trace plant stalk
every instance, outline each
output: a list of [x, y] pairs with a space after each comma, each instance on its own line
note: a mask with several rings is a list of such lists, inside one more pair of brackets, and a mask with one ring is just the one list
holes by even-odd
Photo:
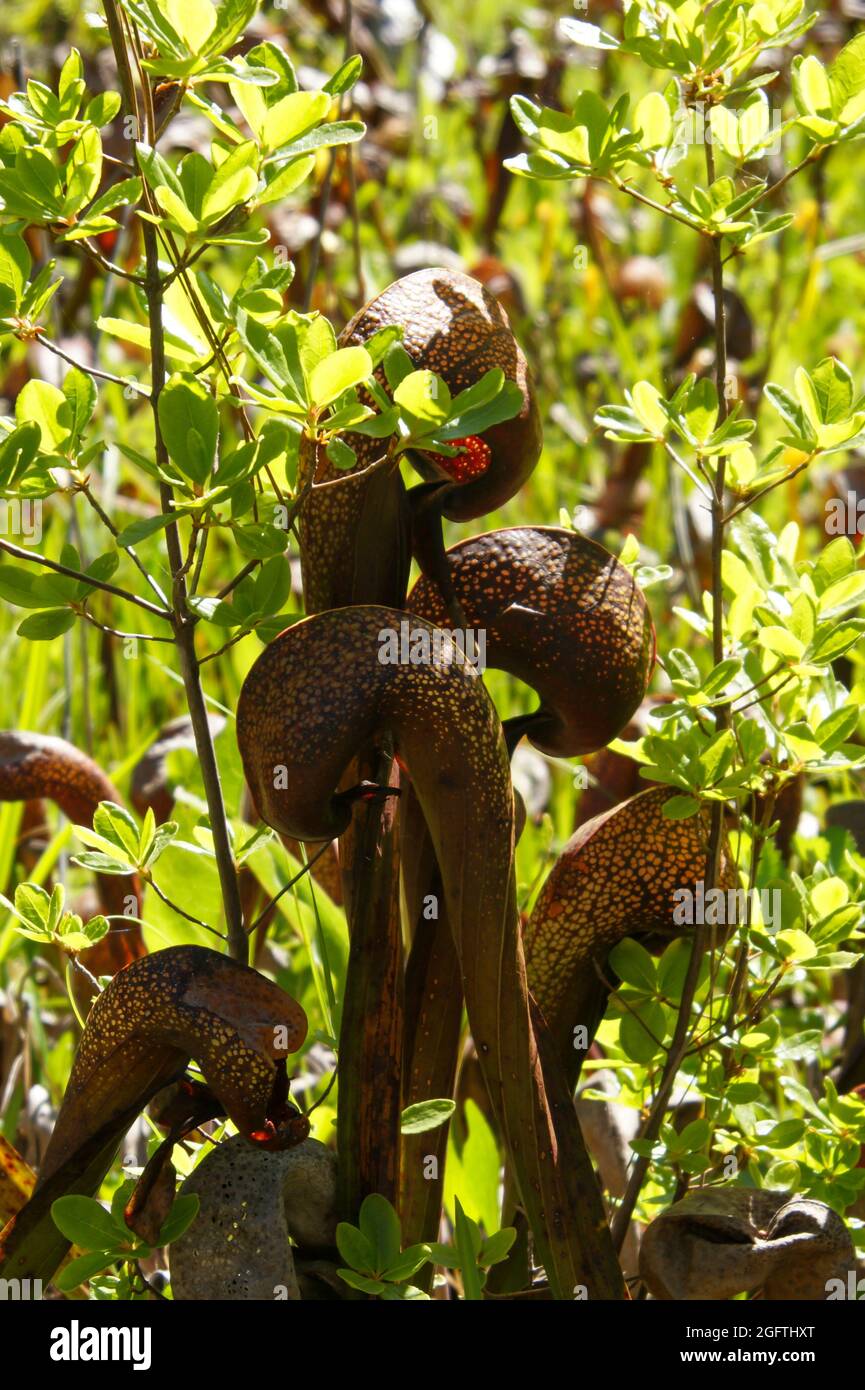
[[[172, 627], [203, 781], [226, 920], [229, 955], [242, 964], [248, 963], [249, 948], [244, 926], [239, 888], [220, 778], [195, 649], [194, 624], [188, 606], [178, 522], [172, 521], [165, 529], [169, 566], [172, 578]], [[153, 224], [141, 218], [141, 230], [145, 256], [145, 286], [151, 349], [151, 382], [150, 403], [153, 417], [156, 463], [163, 470], [169, 462], [158, 414], [159, 398], [166, 380], [164, 334], [162, 318], [163, 288], [159, 267], [157, 232]], [[134, 85], [117, 0], [104, 0], [107, 21], [128, 110], [134, 115]], [[172, 488], [160, 482], [160, 503], [163, 513], [171, 513], [173, 505]]]
[[[696, 925], [674, 1033], [657, 1093], [640, 1137], [654, 1141], [659, 1135], [678, 1071], [688, 1049], [691, 1018], [703, 957], [711, 944], [712, 930], [703, 923]], [[711, 506], [712, 535], [711, 546], [711, 580], [713, 661], [716, 666], [724, 658], [722, 565], [725, 525], [725, 455], [719, 455], [713, 479]], [[718, 424], [722, 424], [728, 415], [726, 389], [727, 367], [726, 321], [722, 248], [719, 236], [710, 238], [714, 310], [715, 375], [718, 404]], [[617, 1252], [621, 1252], [651, 1160], [641, 1155], [636, 1158], [625, 1194], [612, 1222], [612, 1239]], [[704, 879], [706, 884], [714, 888], [719, 878], [724, 825], [724, 803], [715, 800], [711, 803], [709, 832]], [[725, 703], [715, 708], [716, 731], [721, 732], [731, 726], [730, 705]], [[708, 137], [705, 144], [707, 182], [710, 187], [715, 179], [714, 152]]]
[[[396, 1205], [399, 1187], [399, 1173], [404, 1005], [404, 983], [399, 891], [399, 863], [396, 795], [379, 804], [359, 804], [348, 833], [341, 838], [340, 849], [345, 858], [346, 910], [351, 936], [340, 1032], [337, 1149], [340, 1157], [337, 1182], [337, 1210], [341, 1219], [355, 1222], [363, 1197], [376, 1192]], [[369, 770], [378, 785], [398, 786], [398, 769], [389, 751], [383, 749], [371, 758]]]

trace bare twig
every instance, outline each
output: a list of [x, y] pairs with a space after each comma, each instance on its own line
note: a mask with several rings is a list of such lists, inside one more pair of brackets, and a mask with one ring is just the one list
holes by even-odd
[[[88, 478], [83, 478], [78, 485], [78, 489], [86, 499], [99, 518], [116, 540], [119, 536], [119, 531], [115, 524], [91, 490]], [[158, 583], [140, 560], [136, 552], [132, 546], [124, 546], [125, 551], [143, 576], [162, 604], [167, 608], [168, 600]]]
[[41, 565], [59, 574], [84, 582], [90, 586], [111, 594], [125, 601], [129, 602], [162, 619], [170, 619], [170, 612], [134, 594], [108, 582], [99, 580], [58, 562], [52, 560], [0, 538], [0, 549], [17, 559]]
[[124, 389], [128, 388], [145, 398], [149, 398], [149, 392], [133, 380], [123, 378], [95, 367], [86, 365], [76, 360], [58, 345], [52, 342], [40, 328], [38, 335], [38, 342], [50, 352], [63, 360], [73, 367], [90, 376], [120, 386]]

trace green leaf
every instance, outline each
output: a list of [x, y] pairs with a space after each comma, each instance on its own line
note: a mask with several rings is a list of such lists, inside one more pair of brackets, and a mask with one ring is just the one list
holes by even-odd
[[404, 334], [404, 326], [396, 324], [388, 324], [376, 330], [364, 341], [363, 345], [369, 354], [374, 366], [378, 366], [383, 360], [388, 351], [396, 344], [401, 342]]
[[263, 559], [284, 553], [286, 541], [285, 531], [279, 526], [263, 522], [258, 524], [238, 525], [233, 526], [234, 536], [242, 553], [250, 558]]
[[488, 1268], [495, 1264], [500, 1263], [506, 1258], [516, 1239], [517, 1235], [516, 1229], [512, 1227], [505, 1227], [484, 1239], [478, 1257], [478, 1263], [484, 1268]]
[[706, 1144], [711, 1132], [709, 1121], [705, 1118], [700, 1118], [687, 1124], [678, 1135], [675, 1146], [676, 1152], [684, 1154], [695, 1152]]
[[246, 55], [248, 63], [273, 75], [276, 79], [275, 84], [267, 89], [267, 98], [271, 106], [287, 93], [298, 90], [298, 82], [294, 67], [288, 54], [273, 41], [264, 41], [251, 48]]
[[132, 864], [138, 861], [141, 837], [137, 823], [131, 814], [122, 807], [112, 802], [105, 801], [99, 803], [93, 815], [93, 833], [101, 837], [127, 857]]
[[267, 182], [264, 191], [259, 193], [256, 199], [256, 205], [262, 206], [279, 201], [286, 197], [302, 184], [314, 169], [315, 163], [314, 155], [293, 159]]
[[851, 373], [837, 358], [831, 356], [822, 360], [811, 374], [810, 380], [818, 402], [820, 422], [828, 424], [839, 423], [848, 419], [853, 409], [855, 398], [854, 382]]
[[387, 382], [393, 392], [404, 379], [408, 377], [414, 370], [413, 361], [400, 341], [395, 341], [387, 346], [382, 358], [382, 362]]
[[774, 1149], [784, 1149], [791, 1148], [801, 1140], [807, 1128], [807, 1122], [800, 1119], [791, 1119], [777, 1123], [765, 1134], [761, 1136], [760, 1143]]
[[770, 112], [768, 100], [764, 92], [758, 89], [748, 98], [739, 114], [739, 143], [745, 157], [758, 153], [766, 142], [770, 129]]
[[482, 1286], [470, 1224], [458, 1197], [455, 1200], [455, 1241], [460, 1257], [460, 1266], [462, 1277], [464, 1297], [466, 1301], [482, 1301]]
[[216, 27], [216, 10], [209, 0], [183, 0], [182, 5], [164, 3], [159, 7], [170, 14], [175, 24], [176, 30], [191, 54], [196, 55], [200, 52], [211, 53], [209, 41]]
[[47, 891], [39, 885], [26, 883], [17, 886], [14, 899], [15, 909], [23, 920], [30, 926], [50, 935], [51, 928], [48, 926], [51, 898]]
[[10, 488], [24, 476], [35, 457], [40, 444], [41, 432], [37, 423], [32, 422], [18, 426], [0, 441], [0, 489]]
[[308, 316], [296, 315], [292, 320], [296, 336], [296, 352], [306, 389], [307, 399], [310, 395], [310, 384], [313, 371], [324, 359], [333, 356], [337, 351], [337, 342], [333, 328], [324, 315], [313, 314]]
[[78, 1195], [68, 1195], [55, 1200], [51, 1207], [52, 1218], [55, 1225], [67, 1239], [85, 1251], [110, 1251], [129, 1240], [129, 1232], [122, 1230], [111, 1214], [95, 1199]]
[[815, 737], [825, 752], [830, 752], [849, 739], [857, 728], [861, 715], [859, 705], [851, 704], [836, 710], [818, 725], [815, 731]]
[[702, 694], [713, 696], [725, 689], [733, 678], [738, 674], [742, 667], [741, 661], [735, 658], [729, 658], [722, 661], [715, 666], [701, 686]]
[[79, 51], [73, 47], [66, 58], [62, 66], [58, 83], [58, 95], [62, 101], [68, 92], [77, 88], [83, 77], [83, 63]]
[[504, 387], [506, 379], [502, 368], [494, 368], [487, 371], [472, 385], [460, 392], [452, 400], [453, 415], [464, 416], [469, 412], [487, 404], [498, 396]]
[[32, 572], [7, 563], [1, 563], [0, 568], [0, 598], [19, 607], [38, 609], [45, 608], [46, 602], [34, 588], [37, 578]]
[[128, 548], [136, 545], [150, 536], [156, 534], [176, 519], [176, 514], [171, 513], [152, 517], [148, 517], [131, 523], [117, 534], [117, 544], [123, 548]]
[[268, 157], [292, 161], [321, 149], [342, 145], [355, 143], [363, 138], [367, 127], [361, 122], [355, 121], [326, 122], [307, 132], [279, 150], [278, 155]]
[[808, 646], [813, 638], [816, 622], [814, 605], [806, 593], [800, 593], [795, 600], [788, 620], [790, 631], [804, 646]]
[[803, 962], [817, 955], [817, 946], [805, 932], [795, 928], [779, 931], [774, 938], [777, 947], [784, 959], [793, 962]]
[[82, 867], [90, 869], [97, 873], [121, 876], [127, 876], [133, 872], [135, 866], [126, 861], [104, 853], [87, 851], [77, 855], [72, 862]]
[[856, 555], [851, 541], [845, 536], [839, 536], [830, 541], [821, 552], [813, 572], [813, 576], [818, 593], [853, 571], [856, 564]]
[[357, 456], [354, 450], [338, 437], [329, 441], [325, 450], [327, 458], [337, 468], [344, 471], [354, 468], [357, 462]]
[[[661, 996], [673, 1004], [678, 1004], [681, 998], [691, 953], [691, 941], [685, 938], [680, 938], [670, 943], [665, 949], [657, 967], [657, 987]], [[709, 962], [705, 957], [701, 967], [701, 981], [708, 974]]]
[[[151, 865], [155, 863], [163, 852], [176, 837], [180, 828], [175, 821], [166, 822], [155, 828], [152, 839], [142, 857], [142, 864]], [[141, 839], [144, 840], [144, 832]]]
[[639, 942], [632, 938], [625, 938], [614, 947], [609, 956], [609, 963], [622, 982], [649, 993], [654, 993], [656, 985], [656, 977], [655, 964], [650, 954]]
[[[254, 16], [259, 6], [258, 0], [222, 0], [217, 6], [215, 20], [203, 47], [203, 53], [209, 58], [226, 52], [243, 33]], [[197, 45], [191, 45], [193, 53]]]
[[[620, 564], [628, 568], [632, 568], [639, 558], [640, 552], [640, 542], [633, 533], [629, 533], [625, 538], [618, 557]], [[677, 659], [683, 654], [674, 652], [670, 656], [671, 664], [675, 666]], [[697, 667], [693, 667], [694, 676], [698, 679]]]
[[559, 20], [559, 27], [562, 34], [574, 44], [587, 48], [613, 50], [619, 47], [619, 42], [615, 37], [597, 26], [588, 23], [567, 18]]
[[444, 1204], [452, 1217], [455, 1211], [455, 1200], [458, 1193], [466, 1213], [489, 1233], [500, 1226], [500, 1205], [499, 1192], [501, 1161], [497, 1139], [483, 1112], [474, 1100], [467, 1099], [464, 1109], [466, 1136], [459, 1148], [454, 1128], [450, 1133], [445, 1175]]
[[620, 1044], [627, 1057], [636, 1062], [647, 1063], [653, 1059], [661, 1046], [666, 1032], [666, 1019], [662, 1006], [654, 1000], [646, 1000], [632, 1004], [632, 1011], [627, 1012], [620, 1021]]
[[216, 402], [203, 384], [192, 373], [175, 373], [160, 393], [158, 407], [159, 422], [169, 456], [184, 476], [202, 486], [206, 483], [214, 464], [219, 428], [219, 417]]
[[50, 640], [68, 631], [74, 625], [75, 615], [69, 608], [43, 610], [24, 619], [17, 629], [18, 635], [32, 641]]
[[410, 1278], [428, 1261], [431, 1249], [428, 1244], [416, 1244], [407, 1248], [392, 1265], [383, 1271], [382, 1278], [393, 1282], [401, 1282]]
[[817, 442], [815, 430], [806, 413], [795, 399], [779, 385], [770, 382], [765, 386], [764, 393], [787, 425], [790, 431], [789, 443], [805, 452], [810, 452], [815, 446]]
[[466, 409], [462, 403], [462, 397], [466, 392], [451, 403], [448, 425], [435, 431], [437, 439], [445, 442], [481, 434], [494, 425], [513, 418], [518, 415], [523, 407], [522, 392], [516, 382], [506, 381], [493, 398]]
[[795, 1192], [800, 1189], [802, 1178], [802, 1170], [799, 1163], [792, 1161], [774, 1162], [769, 1168], [765, 1176], [765, 1180], [768, 1186], [780, 1190]]
[[186, 203], [186, 199], [182, 197], [166, 184], [162, 184], [156, 191], [156, 200], [168, 220], [186, 237], [194, 236], [198, 229], [200, 219]]
[[596, 411], [594, 418], [595, 423], [604, 430], [607, 438], [622, 442], [652, 441], [655, 437], [652, 431], [648, 430], [640, 423], [634, 410], [628, 407], [613, 405], [607, 405]]
[[592, 155], [590, 145], [590, 133], [587, 125], [575, 117], [544, 107], [539, 114], [537, 138], [543, 148], [562, 157], [577, 168], [587, 170], [592, 167]]
[[41, 149], [29, 148], [20, 151], [16, 159], [15, 175], [20, 177], [21, 185], [28, 195], [39, 202], [48, 214], [61, 214], [63, 210], [60, 195], [60, 173], [53, 163]]
[[700, 809], [700, 801], [697, 797], [686, 795], [675, 795], [666, 800], [662, 808], [662, 814], [666, 819], [675, 820], [692, 818]]
[[264, 120], [262, 135], [263, 146], [269, 150], [278, 150], [304, 134], [312, 127], [318, 124], [328, 112], [332, 98], [326, 91], [298, 91], [284, 97], [268, 110]]
[[725, 730], [712, 738], [706, 748], [700, 753], [697, 762], [700, 784], [705, 787], [711, 787], [722, 778], [728, 770], [736, 755], [736, 740], [731, 730]]
[[[110, 929], [110, 921], [100, 913], [88, 919], [83, 928], [83, 935], [86, 943], [94, 944], [105, 937]], [[61, 939], [65, 945], [66, 930], [61, 929]], [[80, 946], [75, 949], [82, 949]], [[70, 919], [73, 914], [69, 914]]]
[[138, 162], [150, 187], [155, 190], [162, 186], [169, 187], [179, 199], [183, 200], [183, 190], [181, 182], [178, 176], [164, 158], [157, 150], [142, 142], [137, 142], [136, 151]]
[[[394, 400], [416, 434], [430, 433], [436, 425], [444, 424], [448, 420], [451, 407], [450, 392], [445, 382], [430, 370], [413, 371], [403, 377], [394, 390]], [[396, 348], [388, 354], [386, 361], [390, 360]]]
[[374, 1271], [377, 1267], [375, 1242], [357, 1228], [348, 1222], [340, 1222], [336, 1229], [336, 1242], [340, 1255], [356, 1271]]
[[[660, 92], [648, 92], [638, 103], [635, 109], [633, 120], [635, 129], [640, 131], [641, 137], [640, 143], [644, 149], [653, 150], [665, 147], [669, 144], [673, 129], [673, 122], [669, 104]], [[711, 113], [714, 117], [715, 108]]]
[[363, 69], [363, 59], [356, 54], [345, 60], [333, 75], [324, 85], [323, 90], [333, 97], [337, 97], [352, 89], [360, 76]]
[[199, 1197], [195, 1194], [180, 1195], [175, 1199], [170, 1212], [160, 1231], [156, 1242], [156, 1246], [165, 1246], [178, 1239], [189, 1227], [195, 1219], [198, 1213], [200, 1205]]
[[122, 104], [120, 94], [116, 92], [104, 92], [96, 95], [88, 104], [85, 111], [85, 119], [100, 129], [111, 123], [119, 111]]
[[430, 1245], [431, 1261], [442, 1268], [456, 1270], [460, 1269], [460, 1257], [458, 1251], [450, 1245], [435, 1242]]
[[858, 606], [865, 595], [865, 572], [858, 571], [830, 585], [820, 596], [818, 608], [821, 618], [838, 615], [849, 608]]
[[214, 177], [214, 171], [211, 165], [197, 150], [185, 156], [178, 168], [185, 204], [192, 216], [193, 222], [197, 224], [202, 215], [204, 199]]
[[94, 126], [87, 126], [76, 142], [68, 159], [66, 168], [67, 182], [64, 209], [67, 215], [78, 212], [96, 195], [101, 180], [102, 168], [102, 147], [99, 132]]
[[70, 430], [74, 439], [78, 440], [92, 417], [96, 405], [97, 395], [95, 384], [92, 378], [78, 368], [72, 368], [65, 376], [62, 385], [62, 392], [69, 405], [70, 419]]
[[408, 1106], [403, 1110], [401, 1120], [401, 1133], [406, 1134], [420, 1133], [437, 1128], [450, 1119], [455, 1109], [455, 1101], [448, 1099], [432, 1099]]
[[849, 890], [843, 880], [833, 876], [820, 882], [813, 887], [810, 892], [811, 901], [818, 918], [822, 918], [831, 914], [847, 904], [849, 900]]
[[716, 387], [708, 378], [701, 378], [694, 385], [688, 395], [684, 416], [692, 442], [701, 445], [707, 441], [715, 428], [718, 412], [718, 401]]
[[809, 658], [824, 665], [834, 660], [859, 642], [865, 632], [865, 624], [859, 621], [838, 625], [832, 621], [819, 628]]
[[310, 403], [315, 409], [320, 410], [335, 400], [345, 392], [363, 382], [372, 374], [373, 366], [369, 353], [361, 346], [340, 349], [320, 361], [312, 370], [309, 379]]
[[265, 614], [278, 613], [291, 595], [291, 569], [285, 556], [275, 556], [265, 561], [256, 574], [253, 587], [253, 604], [256, 611]]
[[399, 1219], [393, 1207], [388, 1200], [379, 1194], [370, 1194], [364, 1200], [360, 1208], [359, 1219], [360, 1231], [372, 1245], [375, 1253], [375, 1259], [372, 1268], [379, 1272], [393, 1264], [399, 1255], [401, 1246], [401, 1235]]
[[218, 168], [203, 200], [201, 221], [210, 225], [222, 219], [226, 214], [250, 199], [256, 190], [258, 182], [257, 167], [257, 150], [254, 142], [248, 141], [238, 146]]
[[359, 1291], [375, 1295], [383, 1295], [388, 1286], [381, 1281], [369, 1278], [350, 1270], [339, 1268], [337, 1273], [349, 1286]]
[[24, 239], [18, 234], [11, 234], [4, 228], [0, 233], [0, 315], [9, 316], [15, 313], [21, 301], [31, 268], [31, 258]]
[[639, 381], [635, 385], [631, 394], [631, 403], [638, 420], [651, 437], [661, 439], [665, 436], [669, 423], [668, 418], [661, 404], [663, 400], [657, 388], [647, 381]]
[[841, 123], [846, 126], [858, 121], [865, 112], [865, 34], [859, 33], [838, 54], [831, 66], [829, 76], [832, 99], [832, 108]]
[[828, 116], [832, 115], [832, 98], [828, 76], [824, 67], [816, 56], [811, 55], [793, 61], [793, 88], [799, 109], [805, 112]]
[[31, 378], [22, 388], [17, 397], [15, 408], [16, 419], [19, 423], [34, 422], [39, 426], [42, 450], [53, 453], [69, 438], [71, 415], [69, 403], [61, 390], [47, 382]]
[[305, 381], [299, 354], [300, 324], [290, 319], [274, 329], [259, 322], [242, 309], [237, 316], [238, 335], [245, 348], [266, 377], [288, 400], [305, 407], [307, 399]]
[[[148, 328], [143, 324], [127, 319], [120, 319], [109, 316], [100, 316], [95, 323], [97, 327], [108, 334], [148, 352], [150, 348], [150, 337]], [[187, 338], [184, 340], [169, 331], [166, 335], [166, 352], [169, 357], [188, 364], [197, 364], [205, 356], [205, 346]], [[121, 442], [119, 447], [131, 457], [132, 452], [128, 444]]]
[[805, 649], [804, 644], [790, 632], [786, 629], [777, 625], [770, 625], [760, 629], [757, 635], [758, 642], [768, 650], [785, 659], [799, 660]]
[[354, 425], [353, 432], [377, 439], [387, 438], [395, 432], [399, 419], [400, 413], [398, 407], [394, 406]]
[[71, 1293], [78, 1287], [103, 1271], [115, 1262], [116, 1256], [111, 1252], [100, 1250], [83, 1255], [72, 1260], [55, 1276], [53, 1283], [61, 1292]]
[[[127, 853], [119, 827], [114, 827], [104, 811], [100, 816], [99, 823], [103, 830], [109, 829], [110, 837], [84, 825], [76, 825], [76, 835], [82, 843], [97, 851], [97, 855], [87, 854], [77, 856], [81, 862], [102, 872], [117, 873], [129, 873], [133, 871], [138, 855], [138, 837], [136, 831], [134, 850]], [[110, 803], [102, 803], [97, 810], [97, 815], [103, 806], [119, 810]]]

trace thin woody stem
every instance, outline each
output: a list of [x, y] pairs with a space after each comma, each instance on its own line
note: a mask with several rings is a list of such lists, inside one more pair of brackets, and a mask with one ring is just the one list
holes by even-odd
[[[226, 919], [229, 954], [240, 963], [248, 962], [248, 945], [244, 929], [239, 889], [222, 789], [195, 649], [195, 627], [188, 609], [180, 535], [177, 521], [171, 521], [164, 530], [172, 582], [172, 624], [203, 781]], [[145, 258], [145, 285], [151, 349], [151, 386], [150, 401], [153, 418], [156, 463], [163, 472], [170, 464], [158, 413], [159, 398], [166, 380], [163, 320], [163, 288], [156, 226], [145, 219], [140, 219]], [[109, 30], [129, 109], [137, 110], [132, 72], [121, 14], [116, 0], [104, 0]], [[139, 69], [148, 135], [155, 141], [153, 104], [146, 74]], [[173, 496], [170, 485], [160, 482], [160, 504], [165, 514], [172, 512]], [[144, 180], [145, 199], [150, 197]]]
[[169, 610], [159, 607], [151, 602], [106, 581], [98, 580], [59, 562], [50, 560], [41, 555], [17, 546], [10, 542], [0, 538], [0, 548], [14, 558], [30, 563], [36, 563], [56, 573], [84, 582], [89, 586], [111, 594], [125, 601], [129, 602], [162, 619], [170, 618]]
[[[712, 929], [702, 923], [696, 925], [673, 1036], [659, 1086], [647, 1120], [641, 1132], [641, 1139], [655, 1140], [659, 1135], [680, 1066], [688, 1052], [692, 1010], [699, 982], [702, 960], [711, 943]], [[723, 597], [721, 565], [724, 539], [725, 457], [718, 458], [712, 485], [712, 575], [711, 579], [713, 658], [715, 666], [723, 660]], [[719, 237], [711, 241], [715, 340], [715, 367], [719, 425], [727, 416], [726, 380], [727, 356], [722, 251]], [[612, 1223], [613, 1244], [621, 1251], [651, 1160], [641, 1154], [635, 1161], [625, 1193]], [[714, 887], [719, 877], [724, 823], [723, 802], [712, 801], [704, 882]], [[731, 726], [730, 704], [724, 703], [715, 707], [715, 727], [719, 733]], [[714, 156], [711, 143], [705, 144], [707, 179], [710, 186], [715, 181]]]

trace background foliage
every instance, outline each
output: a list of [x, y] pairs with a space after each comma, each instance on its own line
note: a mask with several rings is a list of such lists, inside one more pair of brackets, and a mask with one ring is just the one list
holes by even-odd
[[[266, 154], [293, 138], [268, 118], [259, 88], [204, 82], [171, 127], [171, 141], [197, 158], [193, 219], [163, 170], [161, 208], [195, 251], [199, 287], [221, 326], [237, 322], [260, 366], [273, 305], [322, 309], [338, 329], [369, 295], [406, 271], [435, 263], [467, 269], [503, 299], [535, 374], [544, 426], [544, 455], [525, 488], [486, 524], [575, 524], [639, 567], [650, 598], [664, 668], [652, 686], [700, 707], [716, 696], [699, 595], [709, 580], [707, 512], [658, 442], [657, 401], [712, 364], [711, 272], [703, 241], [687, 226], [623, 196], [600, 178], [522, 178], [512, 172], [531, 145], [531, 115], [509, 99], [518, 94], [567, 112], [580, 92], [658, 94], [643, 114], [664, 136], [665, 71], [648, 69], [647, 55], [573, 43], [557, 21], [573, 10], [502, 3], [356, 6], [348, 44], [336, 6], [262, 5], [246, 33], [287, 44], [303, 88], [317, 88], [358, 51], [365, 67], [338, 118], [367, 124], [359, 144], [314, 147], [240, 228], [226, 214], [253, 189], [204, 165], [213, 129], [205, 105], [231, 91]], [[865, 659], [858, 627], [830, 651], [845, 692], [801, 681], [774, 710], [789, 766], [809, 765], [788, 863], [770, 838], [762, 849], [755, 885], [783, 892], [785, 940], [752, 930], [764, 953], [747, 986], [756, 1002], [771, 985], [772, 1000], [739, 1035], [687, 1063], [704, 1104], [694, 1121], [643, 1145], [651, 1166], [639, 1209], [644, 1218], [667, 1205], [690, 1177], [704, 1173], [816, 1195], [844, 1214], [861, 1250], [865, 1105], [820, 1082], [852, 1042], [843, 1029], [849, 976], [857, 960], [864, 861], [852, 838], [826, 822], [830, 804], [861, 799]], [[865, 147], [857, 141], [812, 162], [772, 197], [767, 238], [726, 266], [731, 389], [757, 427], [730, 469], [745, 489], [758, 467], [790, 473], [740, 524], [726, 578], [732, 642], [748, 637], [757, 606], [765, 651], [807, 666], [815, 629], [789, 623], [803, 583], [792, 562], [804, 561], [818, 598], [840, 582], [820, 614], [827, 632], [855, 619], [862, 593], [861, 544], [827, 551], [826, 500], [864, 492], [857, 389], [820, 362], [835, 356], [861, 384], [865, 270], [861, 209]], [[0, 388], [9, 422], [38, 421], [41, 442], [76, 464], [151, 575], [164, 576], [158, 478], [145, 466], [152, 423], [134, 388], [144, 375], [141, 288], [106, 278], [76, 238], [56, 230], [27, 236], [34, 269], [54, 258], [63, 284], [47, 301], [47, 275], [30, 307], [66, 355], [115, 377], [92, 384], [35, 338], [2, 337]], [[30, 592], [0, 564], [0, 727], [62, 733], [105, 767], [126, 799], [132, 769], [164, 723], [186, 709], [170, 648], [116, 633], [129, 618], [105, 592], [87, 606], [92, 622], [74, 623], [55, 579]], [[262, 562], [233, 593], [233, 614], [202, 608], [207, 705], [227, 721], [215, 744], [236, 845], [250, 838], [242, 817], [243, 781], [231, 725], [241, 683], [261, 644], [301, 611], [266, 529], [242, 511], [211, 534], [199, 573], [202, 593], [215, 594], [248, 559]], [[61, 1098], [78, 1032], [60, 979], [9, 913], [0, 917], [0, 971], [6, 1022], [24, 1060], [2, 1077], [2, 1133], [38, 1158], [39, 1135], [25, 1112], [28, 1087], [41, 1084], [53, 1106]], [[304, 878], [280, 900], [267, 965], [309, 1014], [308, 1097], [316, 1096], [337, 1031], [348, 942], [342, 913]], [[612, 960], [622, 982], [599, 1036], [630, 1107], [646, 1106], [658, 1080], [682, 992], [682, 943], [655, 957], [630, 942]], [[7, 4], [0, 95], [6, 104], [30, 75], [56, 88], [73, 45], [90, 93], [113, 88], [100, 7], [26, 2]], [[814, 68], [793, 80], [792, 57], [805, 52], [829, 64], [856, 28], [840, 4], [765, 59], [781, 76], [767, 89], [768, 115], [785, 126], [780, 143], [756, 151], [755, 169], [770, 185], [809, 154], [825, 113]], [[204, 792], [195, 756], [171, 755], [179, 839], [161, 852], [156, 878], [163, 895], [210, 924], [221, 922], [219, 882], [204, 821]], [[525, 910], [572, 829], [580, 795], [575, 766], [522, 759], [532, 814], [518, 850], [519, 897]], [[464, 1216], [497, 1231], [499, 1152], [482, 1109], [469, 1096], [456, 1126], [445, 1201], [465, 1243]], [[86, 567], [106, 551], [101, 524], [82, 487], [45, 501], [42, 552]], [[199, 446], [174, 433], [171, 393], [164, 400], [167, 451], [190, 491], [207, 481], [219, 429], [243, 443], [234, 418], [208, 401], [179, 400], [177, 420], [199, 409]], [[727, 775], [726, 751], [700, 768], [686, 722], [644, 752], [656, 775], [690, 795]], [[178, 284], [169, 291], [168, 368], [184, 372], [210, 350]], [[63, 879], [71, 900], [90, 883], [68, 825], [59, 823], [28, 880]], [[150, 946], [212, 939], [147, 888], [143, 913]], [[249, 843], [247, 863], [270, 896], [299, 868], [272, 839]], [[15, 885], [21, 807], [0, 806], [0, 885]], [[53, 193], [78, 218], [99, 187], [86, 163]], [[121, 264], [135, 251], [128, 238], [89, 208], [89, 238]], [[487, 679], [503, 718], [531, 707], [529, 692], [498, 672]], [[812, 429], [853, 420], [856, 427], [819, 440], [830, 451], [797, 472]], [[295, 473], [291, 439], [276, 435], [268, 463], [289, 490]], [[750, 133], [727, 123], [715, 131], [720, 149], [738, 167]], [[680, 187], [703, 180], [703, 145], [695, 142], [673, 172]], [[733, 953], [697, 994], [702, 1007], [725, 994], [734, 971]], [[335, 1091], [314, 1113], [314, 1135], [331, 1138]], [[598, 0], [587, 19], [620, 34], [621, 15]], [[746, 750], [735, 791], [764, 748]], [[737, 843], [744, 866], [753, 848], [746, 822]], [[0, 182], [9, 213], [22, 187]], [[158, 635], [158, 622], [136, 611], [144, 635]], [[689, 424], [712, 403], [691, 399]], [[328, 404], [328, 383], [320, 377], [315, 405]], [[632, 182], [657, 192], [643, 170]]]

